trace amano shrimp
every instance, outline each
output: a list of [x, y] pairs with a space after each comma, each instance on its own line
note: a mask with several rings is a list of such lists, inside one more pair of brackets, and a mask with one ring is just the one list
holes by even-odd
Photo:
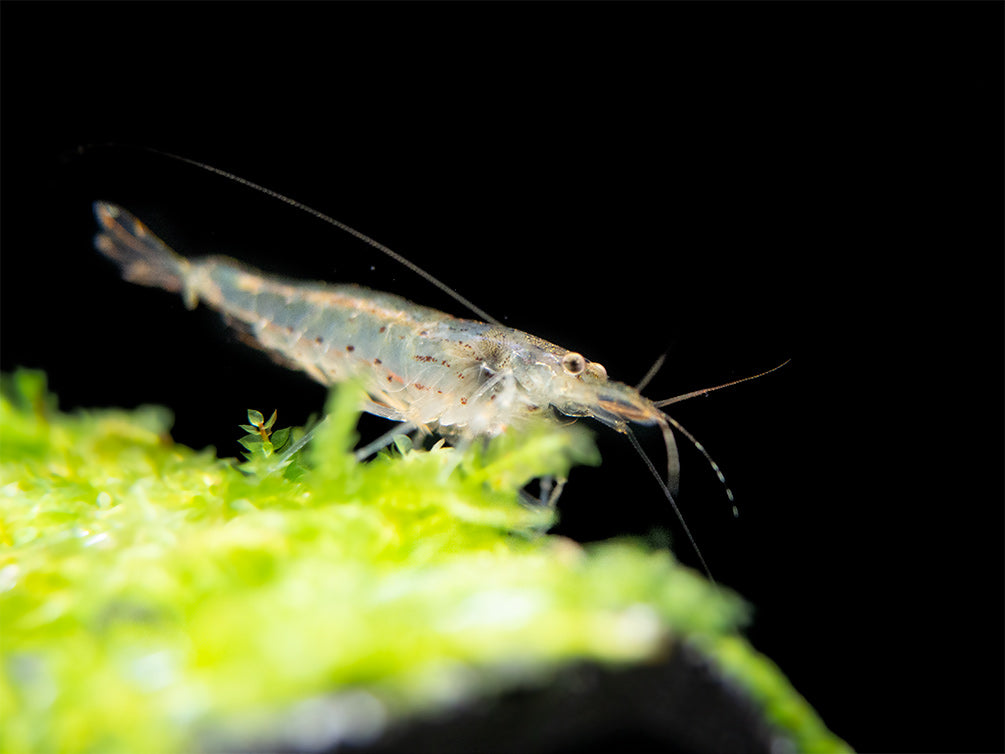
[[[257, 346], [326, 386], [352, 379], [366, 390], [365, 411], [405, 425], [397, 433], [413, 430], [438, 433], [462, 444], [537, 422], [558, 420], [559, 416], [592, 418], [628, 437], [660, 485], [707, 573], [707, 566], [673, 498], [680, 466], [672, 427], [688, 438], [702, 453], [725, 485], [721, 470], [697, 441], [660, 407], [752, 378], [736, 381], [662, 401], [650, 401], [636, 388], [609, 378], [604, 367], [578, 353], [502, 324], [461, 318], [410, 302], [402, 297], [350, 284], [307, 283], [270, 276], [223, 256], [189, 259], [177, 254], [125, 209], [99, 200], [93, 207], [101, 231], [94, 241], [97, 249], [120, 265], [125, 280], [182, 294], [188, 309], [202, 303], [220, 312], [228, 322]], [[668, 460], [667, 482], [663, 481], [632, 432], [630, 424], [655, 425], [662, 431]], [[208, 166], [192, 163], [266, 192], [328, 221], [403, 262], [423, 276], [431, 277], [368, 237], [290, 199]]]

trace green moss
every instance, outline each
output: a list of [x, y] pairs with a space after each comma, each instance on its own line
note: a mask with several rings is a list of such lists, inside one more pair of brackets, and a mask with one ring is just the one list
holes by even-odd
[[291, 441], [251, 413], [249, 459], [243, 466], [174, 444], [168, 434], [171, 417], [163, 408], [59, 414], [38, 373], [21, 372], [4, 380], [0, 409], [0, 710], [0, 750], [80, 752], [189, 751], [206, 731], [229, 725], [255, 726], [286, 705], [341, 690], [366, 690], [392, 716], [429, 709], [539, 676], [567, 661], [633, 662], [658, 655], [670, 636], [698, 636], [761, 695], [767, 710], [800, 740], [840, 747], [783, 678], [734, 635], [746, 612], [741, 600], [676, 564], [670, 555], [625, 542], [583, 549], [566, 540], [542, 534], [552, 522], [552, 511], [521, 505], [518, 490], [533, 477], [565, 474], [572, 464], [599, 462], [590, 436], [577, 426], [500, 438], [484, 448], [412, 450], [403, 442], [364, 465], [353, 460], [356, 395], [349, 389], [332, 395], [325, 422], [303, 458], [282, 469], [272, 448]]

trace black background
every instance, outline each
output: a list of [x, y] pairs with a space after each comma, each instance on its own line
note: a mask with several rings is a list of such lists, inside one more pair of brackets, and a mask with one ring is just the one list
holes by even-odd
[[[498, 318], [603, 362], [613, 378], [635, 383], [664, 350], [670, 358], [646, 394], [661, 398], [793, 362], [768, 378], [674, 407], [673, 414], [701, 439], [726, 472], [741, 511], [738, 520], [701, 456], [683, 445], [681, 505], [715, 575], [755, 605], [751, 641], [776, 661], [834, 731], [862, 751], [997, 751], [1003, 748], [1002, 4], [919, 4], [24, 4], [4, 2], [2, 12], [2, 368], [43, 367], [64, 408], [159, 403], [174, 409], [176, 440], [233, 456], [245, 408], [279, 409], [281, 424], [298, 423], [323, 406], [324, 390], [237, 343], [210, 312], [186, 312], [177, 297], [125, 284], [91, 248], [90, 201], [100, 197], [126, 205], [183, 254], [224, 253], [286, 275], [362, 283], [464, 316], [466, 312], [424, 282], [339, 232], [247, 189], [168, 160], [129, 150], [74, 148], [110, 142], [154, 147], [208, 162], [298, 198], [369, 234], [425, 267]], [[561, 502], [561, 532], [585, 541], [669, 527], [683, 561], [695, 562], [658, 490], [623, 438], [601, 431], [602, 468], [576, 470]], [[660, 459], [659, 435], [643, 434], [644, 445]]]

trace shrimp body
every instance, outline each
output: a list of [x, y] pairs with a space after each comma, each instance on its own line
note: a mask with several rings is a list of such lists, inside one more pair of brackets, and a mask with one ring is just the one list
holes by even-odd
[[252, 343], [325, 385], [352, 379], [363, 385], [369, 397], [362, 410], [467, 441], [560, 414], [592, 417], [625, 434], [629, 422], [660, 425], [664, 429], [672, 474], [677, 455], [664, 413], [632, 387], [609, 379], [603, 366], [566, 349], [519, 330], [452, 316], [393, 295], [357, 286], [299, 282], [268, 276], [222, 256], [191, 260], [178, 256], [126, 210], [98, 201], [94, 210], [102, 230], [94, 242], [100, 251], [119, 263], [127, 280], [181, 293], [190, 309], [200, 301], [218, 311]]

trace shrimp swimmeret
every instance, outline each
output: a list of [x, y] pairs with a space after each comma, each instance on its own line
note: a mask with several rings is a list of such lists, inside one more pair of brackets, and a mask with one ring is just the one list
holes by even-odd
[[[659, 407], [715, 388], [660, 402], [649, 401], [634, 387], [608, 379], [604, 366], [535, 336], [494, 323], [463, 319], [409, 302], [403, 298], [357, 286], [296, 282], [268, 276], [227, 258], [213, 257], [192, 260], [179, 256], [125, 209], [100, 201], [93, 206], [102, 231], [95, 239], [96, 248], [121, 266], [125, 280], [182, 294], [189, 309], [201, 302], [223, 314], [228, 322], [250, 337], [254, 344], [327, 386], [351, 379], [362, 385], [368, 395], [362, 410], [406, 425], [397, 431], [436, 431], [462, 444], [532, 423], [557, 419], [555, 413], [571, 417], [590, 417], [629, 437], [667, 497], [704, 567], [704, 561], [672, 497], [679, 468], [672, 426], [684, 434], [704, 454], [723, 482], [722, 474], [699, 443]], [[658, 426], [662, 432], [668, 456], [668, 481], [664, 483], [632, 433], [629, 423]], [[359, 233], [363, 239], [394, 255]]]

